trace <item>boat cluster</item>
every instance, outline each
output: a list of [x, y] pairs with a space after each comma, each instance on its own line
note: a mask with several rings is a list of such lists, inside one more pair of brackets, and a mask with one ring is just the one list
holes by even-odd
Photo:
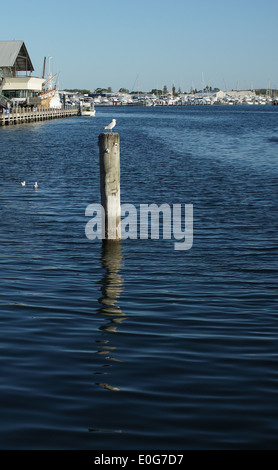
[[258, 95], [254, 92], [250, 91], [233, 91], [224, 92], [220, 91], [189, 93], [182, 93], [176, 96], [170, 94], [158, 96], [150, 93], [141, 94], [117, 93], [113, 94], [89, 95], [82, 95], [63, 92], [63, 100], [65, 104], [75, 106], [80, 106], [80, 102], [84, 105], [91, 106], [159, 106], [186, 105], [192, 106], [197, 105], [254, 105], [277, 104], [277, 99], [267, 95]]
[[213, 93], [200, 93], [184, 95], [182, 98], [182, 104], [189, 105], [254, 105], [259, 105], [274, 104], [275, 100], [271, 97], [266, 95], [258, 95], [253, 92], [246, 91], [238, 92], [233, 91], [225, 92], [220, 91]]

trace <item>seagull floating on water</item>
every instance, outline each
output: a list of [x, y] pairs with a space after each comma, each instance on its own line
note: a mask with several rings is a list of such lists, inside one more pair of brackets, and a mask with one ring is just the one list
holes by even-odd
[[21, 185], [22, 187], [26, 185], [26, 182], [24, 181], [20, 183], [22, 184]]
[[35, 189], [39, 188], [38, 187], [37, 181], [36, 183], [35, 181], [34, 188]]
[[116, 123], [116, 119], [112, 119], [112, 122], [108, 125], [103, 128], [106, 129], [107, 129], [111, 131], [112, 133], [112, 129], [115, 127]]

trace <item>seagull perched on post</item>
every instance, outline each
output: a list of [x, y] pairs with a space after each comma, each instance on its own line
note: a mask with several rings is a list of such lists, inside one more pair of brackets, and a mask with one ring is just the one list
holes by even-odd
[[112, 122], [108, 125], [103, 128], [106, 129], [107, 129], [111, 131], [112, 133], [112, 129], [115, 127], [116, 123], [116, 119], [112, 119]]

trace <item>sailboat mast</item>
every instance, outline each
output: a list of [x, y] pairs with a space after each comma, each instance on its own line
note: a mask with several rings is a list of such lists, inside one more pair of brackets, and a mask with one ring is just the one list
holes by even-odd
[[52, 58], [51, 56], [48, 56], [48, 79], [47, 83], [49, 83], [48, 88], [51, 89], [52, 87], [52, 78], [53, 78], [51, 74], [51, 67], [50, 63]]
[[44, 57], [43, 70], [42, 78], [44, 79], [45, 77], [45, 69], [46, 61], [46, 57]]
[[138, 101], [139, 99], [139, 72], [137, 75], [137, 91]]

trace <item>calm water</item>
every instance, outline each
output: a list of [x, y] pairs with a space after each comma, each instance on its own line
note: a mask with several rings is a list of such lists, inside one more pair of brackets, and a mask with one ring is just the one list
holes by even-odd
[[[0, 194], [1, 198], [0, 395], [0, 449], [278, 449], [278, 359], [277, 248], [278, 108], [262, 106], [231, 107], [130, 108], [97, 108], [96, 118], [72, 118], [41, 123], [0, 128], [1, 158]], [[175, 251], [174, 240], [124, 240], [115, 246], [103, 246], [102, 241], [86, 239], [86, 205], [100, 202], [97, 136], [112, 117], [116, 118], [121, 141], [121, 203], [194, 204], [194, 244], [189, 251]], [[28, 184], [23, 189], [19, 183], [25, 179]], [[35, 180], [39, 185], [38, 191], [32, 190]]]

